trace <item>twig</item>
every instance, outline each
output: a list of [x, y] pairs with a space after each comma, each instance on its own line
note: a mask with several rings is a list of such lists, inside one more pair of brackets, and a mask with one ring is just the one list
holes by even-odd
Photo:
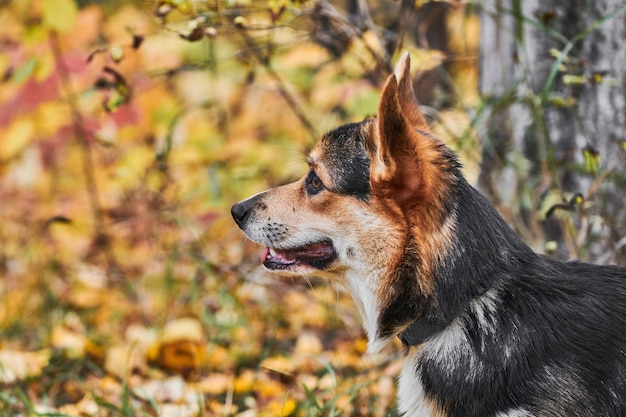
[[607, 178], [626, 160], [626, 153], [622, 153], [619, 157], [615, 159], [611, 165], [607, 168], [603, 174], [598, 177], [590, 186], [585, 199], [587, 201], [593, 197], [596, 193], [598, 189]]
[[70, 72], [63, 57], [56, 32], [50, 31], [50, 42], [61, 80], [61, 87], [64, 91], [66, 99], [71, 111], [72, 121], [72, 126], [75, 135], [81, 147], [82, 151], [81, 165], [86, 184], [88, 197], [90, 205], [92, 217], [96, 234], [93, 241], [94, 247], [101, 246], [105, 255], [107, 262], [107, 277], [111, 278], [112, 269], [117, 266], [114, 256], [110, 249], [109, 234], [107, 232], [105, 223], [103, 219], [103, 212], [99, 197], [98, 189], [95, 177], [94, 168], [94, 158], [88, 134], [84, 128], [84, 121], [76, 100], [76, 93], [73, 89], [71, 79]]
[[270, 59], [262, 53], [260, 48], [252, 38], [248, 34], [245, 28], [239, 28], [239, 31], [243, 38], [248, 48], [252, 51], [258, 62], [262, 65], [273, 80], [277, 83], [279, 91], [294, 113], [309, 132], [313, 138], [317, 138], [318, 134], [315, 128], [290, 92], [287, 89], [281, 77], [273, 68], [270, 62]]

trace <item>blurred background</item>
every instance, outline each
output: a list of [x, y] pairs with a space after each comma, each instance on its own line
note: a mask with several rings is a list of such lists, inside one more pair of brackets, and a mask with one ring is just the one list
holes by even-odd
[[466, 177], [490, 199], [507, 221], [535, 250], [562, 258], [626, 265], [626, 153], [626, 7], [618, 0], [577, 1], [489, 0], [478, 2], [399, 0], [196, 0], [138, 1], [0, 0], [0, 415], [21, 416], [392, 416], [400, 346], [394, 343], [383, 355], [364, 357], [366, 342], [355, 307], [343, 289], [315, 277], [283, 279], [264, 272], [258, 263], [262, 249], [246, 240], [229, 216], [231, 204], [267, 188], [295, 180], [306, 172], [305, 153], [326, 130], [376, 113], [380, 89], [402, 51], [410, 51], [416, 94], [435, 133], [461, 156]]

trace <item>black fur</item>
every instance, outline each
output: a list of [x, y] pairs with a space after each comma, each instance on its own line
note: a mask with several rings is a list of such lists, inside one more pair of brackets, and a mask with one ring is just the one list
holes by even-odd
[[[625, 417], [626, 411], [626, 269], [613, 266], [598, 266], [577, 262], [563, 262], [535, 253], [513, 232], [491, 204], [463, 179], [455, 154], [440, 144], [441, 159], [437, 161], [445, 200], [432, 206], [441, 222], [454, 221], [453, 239], [427, 269], [433, 272], [434, 295], [426, 297], [421, 292], [418, 284], [425, 260], [420, 258], [420, 241], [408, 239], [403, 257], [385, 283], [378, 325], [378, 337], [391, 337], [413, 321], [425, 316], [449, 325], [422, 344], [419, 350], [408, 350], [416, 359], [415, 377], [422, 387], [424, 395], [447, 417], [570, 417]], [[370, 183], [370, 155], [374, 141], [366, 134], [374, 119], [370, 118], [361, 123], [342, 126], [325, 135], [320, 142], [324, 166], [332, 175], [332, 184], [323, 184], [329, 191], [352, 196], [368, 204], [373, 198]], [[252, 210], [262, 212], [266, 209], [260, 195], [232, 206], [233, 217], [244, 231]], [[270, 226], [263, 237], [270, 242], [279, 242], [284, 229]], [[310, 195], [318, 192], [317, 178], [309, 174], [306, 187]], [[330, 257], [313, 266], [319, 269], [326, 269], [336, 258]], [[446, 344], [438, 351], [438, 344]]]
[[[512, 409], [523, 409], [537, 416], [626, 416], [626, 269], [613, 266], [598, 266], [577, 262], [562, 262], [533, 252], [509, 227], [490, 204], [459, 175], [459, 180], [450, 194], [457, 217], [456, 240], [438, 267], [435, 278], [437, 303], [443, 316], [458, 314], [468, 350], [445, 359], [423, 356], [416, 374], [423, 383], [425, 392], [439, 403], [449, 417], [480, 416], [488, 417]], [[478, 318], [469, 303], [490, 290], [495, 294], [495, 313], [483, 307], [484, 320]]]
[[397, 332], [399, 327], [404, 326], [412, 322], [418, 317], [420, 318], [425, 316], [430, 312], [432, 301], [424, 296], [419, 289], [417, 277], [420, 263], [414, 243], [410, 241], [399, 266], [394, 270], [394, 276], [390, 278], [389, 285], [389, 294], [385, 294], [390, 300], [385, 304], [389, 307], [382, 309], [378, 324], [378, 336], [382, 338], [387, 338], [392, 336]]
[[361, 130], [363, 123], [354, 123], [341, 126], [328, 133], [321, 139], [320, 146], [324, 149], [325, 163], [329, 171], [333, 173], [334, 187], [331, 191], [346, 195], [350, 195], [364, 201], [368, 201], [371, 191], [369, 179], [370, 161], [366, 154], [365, 139]]
[[[395, 278], [389, 307], [380, 314], [379, 332], [382, 337], [391, 335], [399, 326], [425, 314], [433, 315], [441, 320], [459, 322], [465, 342], [462, 349], [446, 358], [422, 355], [415, 373], [422, 383], [426, 395], [433, 400], [451, 417], [490, 417], [513, 410], [524, 410], [534, 416], [626, 417], [626, 269], [613, 266], [598, 266], [577, 262], [564, 262], [534, 253], [505, 222], [490, 203], [463, 178], [454, 154], [442, 146], [450, 163], [441, 175], [453, 175], [448, 182], [447, 199], [444, 203], [444, 218], [456, 216], [455, 239], [435, 269], [435, 300], [422, 297], [416, 285], [419, 261], [415, 255], [416, 250], [409, 247]], [[341, 127], [325, 136], [325, 156], [337, 155], [328, 167], [337, 177], [337, 191], [368, 201], [370, 197], [369, 162], [358, 123]], [[494, 311], [483, 307], [481, 319], [470, 306], [488, 292], [492, 290]]]

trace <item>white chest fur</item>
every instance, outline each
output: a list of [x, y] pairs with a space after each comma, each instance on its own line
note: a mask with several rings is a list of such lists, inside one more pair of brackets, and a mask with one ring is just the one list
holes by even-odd
[[[417, 371], [417, 363], [418, 355], [413, 352], [405, 360], [399, 379], [398, 388], [398, 410], [404, 417], [438, 417], [432, 408], [428, 404], [429, 402], [426, 397]], [[412, 351], [416, 348], [411, 348]]]

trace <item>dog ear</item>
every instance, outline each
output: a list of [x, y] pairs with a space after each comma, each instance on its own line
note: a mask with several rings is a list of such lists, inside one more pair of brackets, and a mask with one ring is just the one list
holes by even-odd
[[432, 184], [435, 167], [428, 163], [439, 158], [436, 148], [436, 143], [421, 113], [413, 91], [409, 68], [410, 64], [408, 54], [404, 54], [395, 71], [387, 80], [382, 92], [377, 117], [377, 130], [375, 134], [375, 153], [372, 157], [370, 180], [373, 192], [385, 197], [394, 199], [401, 208], [406, 208], [427, 197]]
[[431, 131], [421, 112], [414, 91], [410, 70], [410, 56], [408, 52], [405, 52], [396, 66], [394, 72], [398, 85], [398, 91], [399, 99], [402, 111], [413, 127], [422, 130]]

